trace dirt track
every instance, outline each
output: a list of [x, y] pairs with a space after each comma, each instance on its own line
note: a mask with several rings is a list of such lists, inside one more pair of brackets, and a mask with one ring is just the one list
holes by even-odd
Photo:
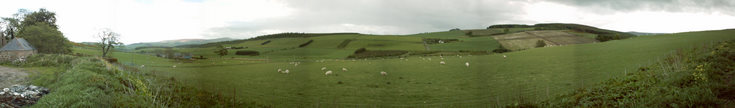
[[0, 88], [4, 88], [9, 87], [15, 84], [23, 84], [25, 81], [28, 75], [28, 73], [24, 72], [23, 71], [19, 69], [0, 66]]

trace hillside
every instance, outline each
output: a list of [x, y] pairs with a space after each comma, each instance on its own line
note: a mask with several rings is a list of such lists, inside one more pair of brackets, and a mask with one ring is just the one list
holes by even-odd
[[151, 42], [135, 43], [124, 46], [126, 47], [124, 48], [133, 49], [140, 47], [171, 47], [183, 45], [193, 45], [209, 43], [226, 41], [235, 40], [237, 39], [229, 38], [217, 38], [215, 39], [185, 39], [171, 40], [167, 40], [156, 42]]
[[638, 36], [644, 36], [655, 35], [668, 34], [670, 33], [655, 33], [641, 32], [629, 31], [631, 32], [625, 32], [631, 34]]
[[[351, 55], [356, 49], [363, 48], [376, 51], [391, 50], [390, 52], [397, 51], [405, 51], [405, 55], [455, 53], [467, 54], [472, 51], [475, 54], [488, 54], [492, 51], [502, 46], [515, 51], [539, 47], [538, 45], [539, 41], [543, 41], [545, 47], [592, 43], [614, 39], [624, 39], [633, 35], [615, 31], [595, 28], [590, 26], [575, 24], [562, 24], [552, 23], [550, 24], [537, 24], [532, 26], [524, 25], [509, 26], [499, 25], [494, 25], [486, 29], [455, 30], [407, 35], [375, 35], [351, 33], [280, 33], [260, 36], [248, 39], [227, 41], [193, 45], [186, 45], [176, 46], [186, 52], [191, 52], [196, 55], [209, 56], [216, 56], [207, 51], [221, 45], [227, 47], [245, 48], [244, 50], [251, 50], [260, 52], [262, 56], [266, 56], [270, 57], [275, 56], [314, 56], [319, 57], [323, 56], [343, 58]], [[304, 47], [297, 47], [301, 44], [305, 43], [313, 39], [314, 45], [308, 45]], [[615, 38], [601, 38], [612, 34]], [[236, 57], [235, 51], [231, 51], [231, 57]], [[305, 51], [312, 51], [318, 50], [319, 51], [304, 53], [295, 53]], [[404, 55], [403, 54], [386, 54], [393, 56]]]
[[[538, 102], [580, 88], [592, 86], [607, 79], [624, 76], [626, 72], [630, 72], [674, 51], [716, 41], [733, 39], [734, 30], [692, 32], [640, 37], [613, 41], [583, 44], [574, 44], [552, 47], [535, 48], [500, 54], [487, 53], [479, 54], [459, 53], [463, 50], [475, 51], [480, 50], [488, 52], [500, 45], [492, 36], [470, 37], [459, 31], [434, 32], [410, 35], [382, 35], [346, 34], [291, 38], [275, 38], [244, 41], [240, 43], [221, 44], [227, 46], [248, 46], [244, 49], [229, 49], [230, 54], [220, 57], [212, 53], [215, 47], [191, 48], [174, 48], [173, 50], [189, 52], [209, 58], [189, 62], [172, 60], [148, 55], [132, 53], [119, 53], [115, 55], [124, 64], [146, 65], [145, 71], [155, 71], [154, 75], [179, 79], [191, 85], [222, 89], [236, 89], [238, 98], [255, 100], [255, 104], [265, 104], [280, 107], [311, 106], [318, 104], [322, 106], [358, 106], [363, 104], [387, 106], [426, 106], [435, 107], [461, 105], [471, 107], [503, 105], [515, 103]], [[363, 59], [344, 59], [360, 48], [376, 51], [408, 51], [408, 54], [398, 56]], [[458, 39], [447, 43], [424, 44], [426, 38], [443, 39]], [[254, 50], [262, 53], [258, 56], [246, 56], [233, 54], [241, 50]], [[325, 76], [322, 66], [337, 73], [333, 76]], [[75, 52], [84, 52], [94, 56], [96, 51], [75, 48]], [[277, 69], [291, 69], [291, 74], [277, 73]], [[382, 77], [376, 72], [387, 71], [390, 76]], [[343, 67], [350, 71], [338, 71]], [[431, 50], [424, 53], [427, 45]], [[443, 60], [447, 65], [438, 64]], [[531, 32], [546, 32], [544, 31], [527, 31]], [[464, 63], [471, 64], [468, 68]], [[571, 35], [575, 32], [565, 32]], [[310, 44], [298, 47], [306, 43]]]

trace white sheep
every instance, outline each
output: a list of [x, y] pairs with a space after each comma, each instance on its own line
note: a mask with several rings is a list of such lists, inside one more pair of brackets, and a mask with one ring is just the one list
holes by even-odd
[[467, 62], [465, 63], [466, 67], [469, 67], [470, 63], [469, 65], [469, 62]]
[[343, 67], [342, 70], [343, 71], [349, 71], [347, 69]]
[[286, 70], [281, 73], [288, 74], [289, 72], [289, 70], [287, 68]]
[[282, 69], [278, 68], [280, 69], [277, 69], [277, 72], [282, 73], [283, 72]]
[[322, 67], [321, 70], [326, 70], [327, 68], [326, 67]]
[[146, 65], [141, 65], [140, 68], [144, 68], [145, 66]]
[[171, 67], [175, 68], [178, 66], [174, 65]]
[[387, 72], [383, 71], [382, 71], [379, 73], [383, 76], [386, 76], [387, 74]]
[[440, 61], [440, 65], [441, 63], [442, 65], [447, 63], [443, 62], [445, 61]]
[[329, 71], [327, 71], [326, 70], [325, 75], [329, 75], [333, 73], [330, 69]]
[[503, 58], [507, 58], [507, 56], [505, 55], [503, 55]]

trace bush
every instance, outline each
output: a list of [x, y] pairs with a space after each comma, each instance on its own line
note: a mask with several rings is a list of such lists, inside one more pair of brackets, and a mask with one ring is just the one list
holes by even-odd
[[539, 47], [545, 47], [546, 45], [545, 41], [541, 40], [538, 40], [536, 44], [537, 49]]
[[499, 48], [493, 50], [492, 52], [499, 53], [511, 52], [510, 51], [510, 50], [501, 45], [500, 44]]
[[457, 28], [453, 28], [455, 29], [451, 29], [448, 31], [461, 31], [461, 29]]
[[265, 45], [271, 42], [271, 40], [268, 40], [262, 43], [261, 44], [261, 45]]
[[313, 41], [314, 40], [311, 40], [307, 41], [307, 42], [300, 45], [299, 44], [300, 49], [302, 47], [304, 47], [312, 43]]
[[367, 48], [361, 48], [357, 49], [354, 53], [355, 54], [362, 53], [368, 50], [365, 49]]
[[240, 46], [241, 47], [231, 47], [231, 49], [241, 49], [246, 48], [248, 47], [244, 47]]
[[118, 61], [118, 59], [117, 58], [108, 57], [104, 58], [105, 60], [106, 61], [112, 63], [117, 63]]
[[258, 56], [259, 54], [259, 52], [257, 51], [246, 50], [242, 50], [240, 51], [236, 51], [236, 53], [234, 54], [239, 55], [243, 55]]
[[17, 36], [23, 38], [29, 43], [37, 49], [38, 53], [53, 54], [68, 54], [72, 52], [71, 48], [72, 46], [71, 42], [59, 31], [53, 27], [47, 24], [43, 23], [39, 23], [34, 25], [23, 28], [21, 32]]
[[26, 62], [21, 62], [5, 61], [0, 62], [0, 64], [13, 65], [24, 67], [41, 66], [58, 66], [67, 64], [71, 63], [71, 61], [79, 57], [69, 55], [59, 54], [36, 54], [34, 55], [29, 57], [24, 61]]
[[611, 40], [616, 40], [623, 39], [622, 37], [616, 34], [600, 34], [602, 35], [598, 35], [595, 39], [601, 42], [603, 42]]

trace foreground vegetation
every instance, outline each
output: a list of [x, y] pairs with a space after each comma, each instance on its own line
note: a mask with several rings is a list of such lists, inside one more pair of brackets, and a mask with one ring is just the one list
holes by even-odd
[[581, 88], [571, 93], [565, 94], [540, 103], [532, 104], [516, 104], [511, 106], [534, 107], [601, 107], [731, 107], [735, 106], [735, 80], [731, 79], [735, 76], [735, 40], [705, 45], [688, 50], [679, 50], [665, 58], [651, 65], [640, 67], [634, 71], [628, 73], [624, 76], [611, 79], [603, 82], [599, 85], [586, 88]]
[[[184, 86], [179, 81], [174, 78], [164, 78], [158, 77], [142, 72], [135, 68], [122, 66], [104, 61], [96, 57], [81, 57], [66, 55], [41, 54], [32, 56], [25, 62], [2, 62], [3, 65], [25, 68], [34, 71], [31, 80], [31, 84], [50, 88], [51, 92], [43, 97], [33, 107], [43, 108], [52, 107], [211, 107], [215, 106], [224, 107], [241, 107], [245, 106], [258, 107], [257, 105], [246, 103], [241, 99], [230, 97], [220, 94], [205, 91], [200, 88], [192, 86]], [[260, 105], [259, 107], [268, 107]]]

